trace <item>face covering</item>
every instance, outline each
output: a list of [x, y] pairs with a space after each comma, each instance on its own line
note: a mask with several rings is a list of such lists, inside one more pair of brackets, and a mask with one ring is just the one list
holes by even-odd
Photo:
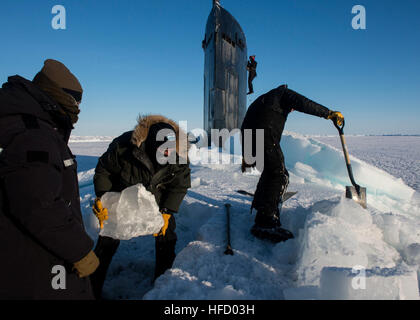
[[55, 101], [60, 104], [61, 108], [58, 109], [62, 114], [67, 115], [73, 125], [78, 121], [78, 115], [80, 111], [78, 104], [75, 99], [71, 94], [67, 93], [54, 82], [41, 72], [39, 72], [35, 77], [33, 81], [38, 87]]

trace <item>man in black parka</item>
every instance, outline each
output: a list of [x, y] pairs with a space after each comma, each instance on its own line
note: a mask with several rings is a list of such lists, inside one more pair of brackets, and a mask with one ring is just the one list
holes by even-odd
[[[183, 132], [175, 122], [163, 116], [157, 115], [151, 115], [138, 118], [138, 123], [134, 130], [125, 133], [113, 140], [108, 149], [100, 158], [95, 170], [94, 181], [95, 192], [97, 197], [93, 209], [101, 224], [107, 219], [107, 209], [103, 208], [100, 198], [105, 192], [120, 192], [126, 188], [140, 183], [154, 195], [165, 223], [160, 233], [155, 235], [156, 262], [154, 278], [156, 278], [170, 268], [175, 258], [175, 248], [177, 237], [175, 231], [175, 218], [173, 214], [177, 212], [190, 186], [190, 170], [188, 162], [186, 133]], [[100, 298], [108, 267], [121, 241], [109, 237], [99, 236], [98, 242], [95, 251], [100, 259], [101, 265], [92, 277], [95, 296]], [[176, 163], [160, 164], [157, 159], [161, 145], [167, 141], [156, 136], [161, 132], [165, 135], [165, 130], [169, 133], [173, 133], [173, 155], [176, 155]], [[161, 153], [162, 158], [166, 156]]]
[[[241, 127], [242, 134], [244, 138], [242, 171], [245, 172], [246, 168], [258, 166], [258, 162], [247, 163], [247, 158], [249, 159], [256, 155], [256, 140], [257, 129], [264, 129], [264, 164], [256, 169], [263, 172], [258, 183], [251, 209], [255, 208], [257, 212], [254, 225], [250, 231], [258, 238], [266, 239], [276, 242], [284, 241], [293, 237], [291, 232], [280, 227], [280, 212], [278, 208], [283, 195], [286, 191], [289, 181], [289, 175], [285, 166], [284, 157], [279, 144], [288, 115], [293, 110], [335, 121], [340, 125], [344, 119], [340, 112], [332, 111], [292, 90], [288, 89], [285, 84], [258, 97], [249, 107], [246, 114]], [[250, 143], [253, 155], [246, 156], [244, 152], [246, 143]], [[252, 139], [246, 140], [245, 129], [252, 130]]]
[[[11, 76], [0, 90], [0, 285], [0, 299], [94, 299], [89, 277], [100, 263], [92, 250], [93, 242], [86, 232], [82, 220], [77, 174], [76, 161], [67, 145], [71, 130], [78, 119], [79, 107], [83, 91], [76, 77], [60, 62], [50, 59], [45, 61], [44, 66], [31, 82], [19, 76]], [[56, 277], [62, 275], [65, 268], [65, 277], [58, 281]]]

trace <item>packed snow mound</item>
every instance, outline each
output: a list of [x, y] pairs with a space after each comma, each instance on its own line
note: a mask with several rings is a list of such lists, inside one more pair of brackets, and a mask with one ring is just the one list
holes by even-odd
[[100, 231], [100, 235], [122, 240], [128, 240], [135, 237], [153, 234], [159, 232], [164, 223], [160, 211], [153, 194], [146, 190], [142, 184], [138, 184], [125, 189], [121, 193], [117, 192], [107, 192], [101, 197], [101, 201], [104, 207], [108, 209], [108, 214], [109, 218], [104, 223], [104, 228]]
[[[344, 156], [342, 151], [311, 138], [305, 137], [295, 133], [285, 132], [281, 141], [281, 145], [285, 156], [286, 168], [299, 176], [304, 178], [304, 182], [313, 182], [337, 188], [342, 188], [347, 185], [351, 185], [348, 175], [345, 163]], [[402, 180], [396, 178], [382, 170], [358, 159], [350, 155], [351, 165], [356, 182], [367, 189], [368, 199], [375, 199], [381, 201], [384, 196], [397, 201], [401, 200], [406, 202], [411, 200], [415, 192], [415, 190], [406, 185]]]

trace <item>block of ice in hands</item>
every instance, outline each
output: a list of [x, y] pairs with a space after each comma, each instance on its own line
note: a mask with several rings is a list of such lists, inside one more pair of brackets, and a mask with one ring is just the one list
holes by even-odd
[[154, 234], [159, 232], [164, 223], [154, 196], [151, 192], [147, 191], [141, 183], [127, 188], [121, 192], [107, 192], [101, 197], [101, 201], [104, 207], [108, 209], [108, 220], [104, 221], [104, 228], [100, 231], [100, 235], [122, 240], [128, 240], [135, 237]]

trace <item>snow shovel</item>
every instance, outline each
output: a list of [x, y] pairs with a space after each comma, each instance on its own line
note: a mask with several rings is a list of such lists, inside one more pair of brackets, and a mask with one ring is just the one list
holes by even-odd
[[346, 198], [352, 199], [361, 205], [365, 210], [367, 207], [366, 192], [366, 188], [360, 186], [355, 182], [350, 161], [343, 130], [345, 123], [343, 118], [342, 126], [338, 126], [337, 121], [333, 121], [335, 127], [338, 129], [342, 146], [345, 159], [348, 173], [350, 179], [353, 186], [346, 186]]

